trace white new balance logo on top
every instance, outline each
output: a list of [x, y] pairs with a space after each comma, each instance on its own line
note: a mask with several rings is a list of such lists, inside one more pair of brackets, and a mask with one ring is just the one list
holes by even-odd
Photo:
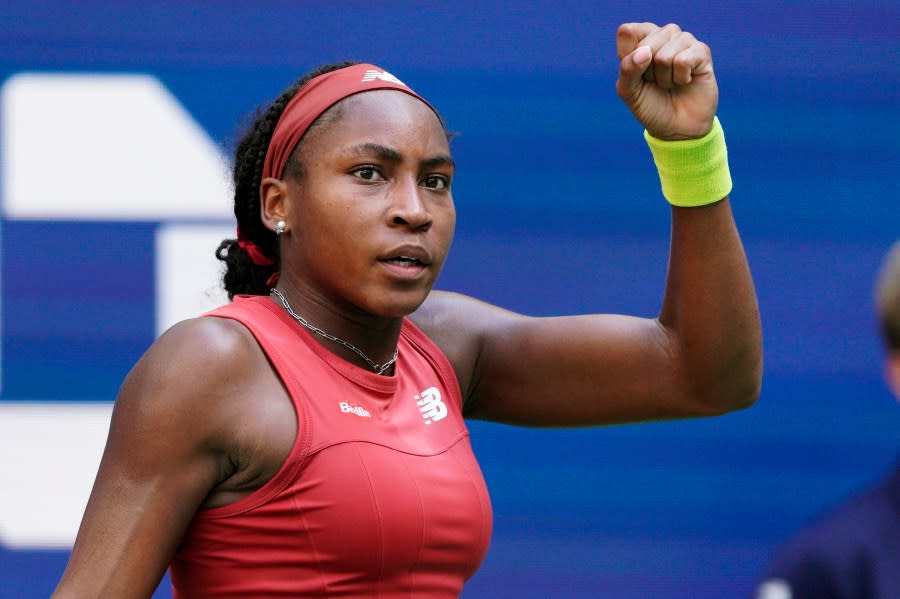
[[426, 424], [438, 421], [446, 417], [448, 412], [446, 405], [442, 400], [440, 392], [436, 387], [430, 387], [414, 397], [424, 419]]
[[377, 79], [405, 86], [405, 84], [393, 75], [386, 71], [380, 71], [372, 69], [368, 69], [365, 73], [361, 81], [364, 82], [370, 82]]

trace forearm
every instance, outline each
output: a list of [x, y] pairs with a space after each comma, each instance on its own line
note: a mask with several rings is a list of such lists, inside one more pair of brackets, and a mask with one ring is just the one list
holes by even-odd
[[753, 283], [744, 250], [732, 216], [729, 201], [726, 199], [710, 205], [692, 208], [674, 208], [668, 280], [659, 320], [669, 333], [669, 341], [680, 375], [679, 385], [690, 401], [711, 413], [719, 413], [748, 406], [754, 402], [760, 390], [762, 367], [762, 347], [759, 311]]

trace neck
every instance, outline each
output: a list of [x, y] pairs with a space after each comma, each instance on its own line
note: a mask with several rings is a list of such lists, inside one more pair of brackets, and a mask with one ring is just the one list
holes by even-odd
[[402, 319], [383, 319], [361, 314], [347, 315], [336, 310], [328, 303], [315, 300], [300, 293], [292, 294], [280, 286], [272, 290], [271, 299], [289, 314], [301, 325], [313, 334], [313, 338], [324, 347], [339, 356], [362, 367], [380, 374], [390, 374], [397, 355], [397, 345]]

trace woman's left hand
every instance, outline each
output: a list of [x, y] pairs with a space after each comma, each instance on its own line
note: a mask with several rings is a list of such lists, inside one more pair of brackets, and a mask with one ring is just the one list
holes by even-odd
[[678, 140], [702, 137], [711, 129], [718, 103], [718, 89], [713, 70], [711, 52], [708, 46], [674, 24], [660, 27], [652, 23], [625, 23], [618, 28], [616, 38], [617, 51], [620, 62], [619, 78], [616, 84], [616, 91], [638, 120], [652, 136], [665, 140]]

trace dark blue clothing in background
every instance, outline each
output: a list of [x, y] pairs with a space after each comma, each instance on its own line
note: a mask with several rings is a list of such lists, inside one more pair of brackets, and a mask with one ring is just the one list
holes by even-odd
[[799, 532], [777, 557], [757, 591], [757, 599], [900, 599], [900, 462], [893, 473], [877, 485], [859, 494], [829, 513], [819, 522]]

